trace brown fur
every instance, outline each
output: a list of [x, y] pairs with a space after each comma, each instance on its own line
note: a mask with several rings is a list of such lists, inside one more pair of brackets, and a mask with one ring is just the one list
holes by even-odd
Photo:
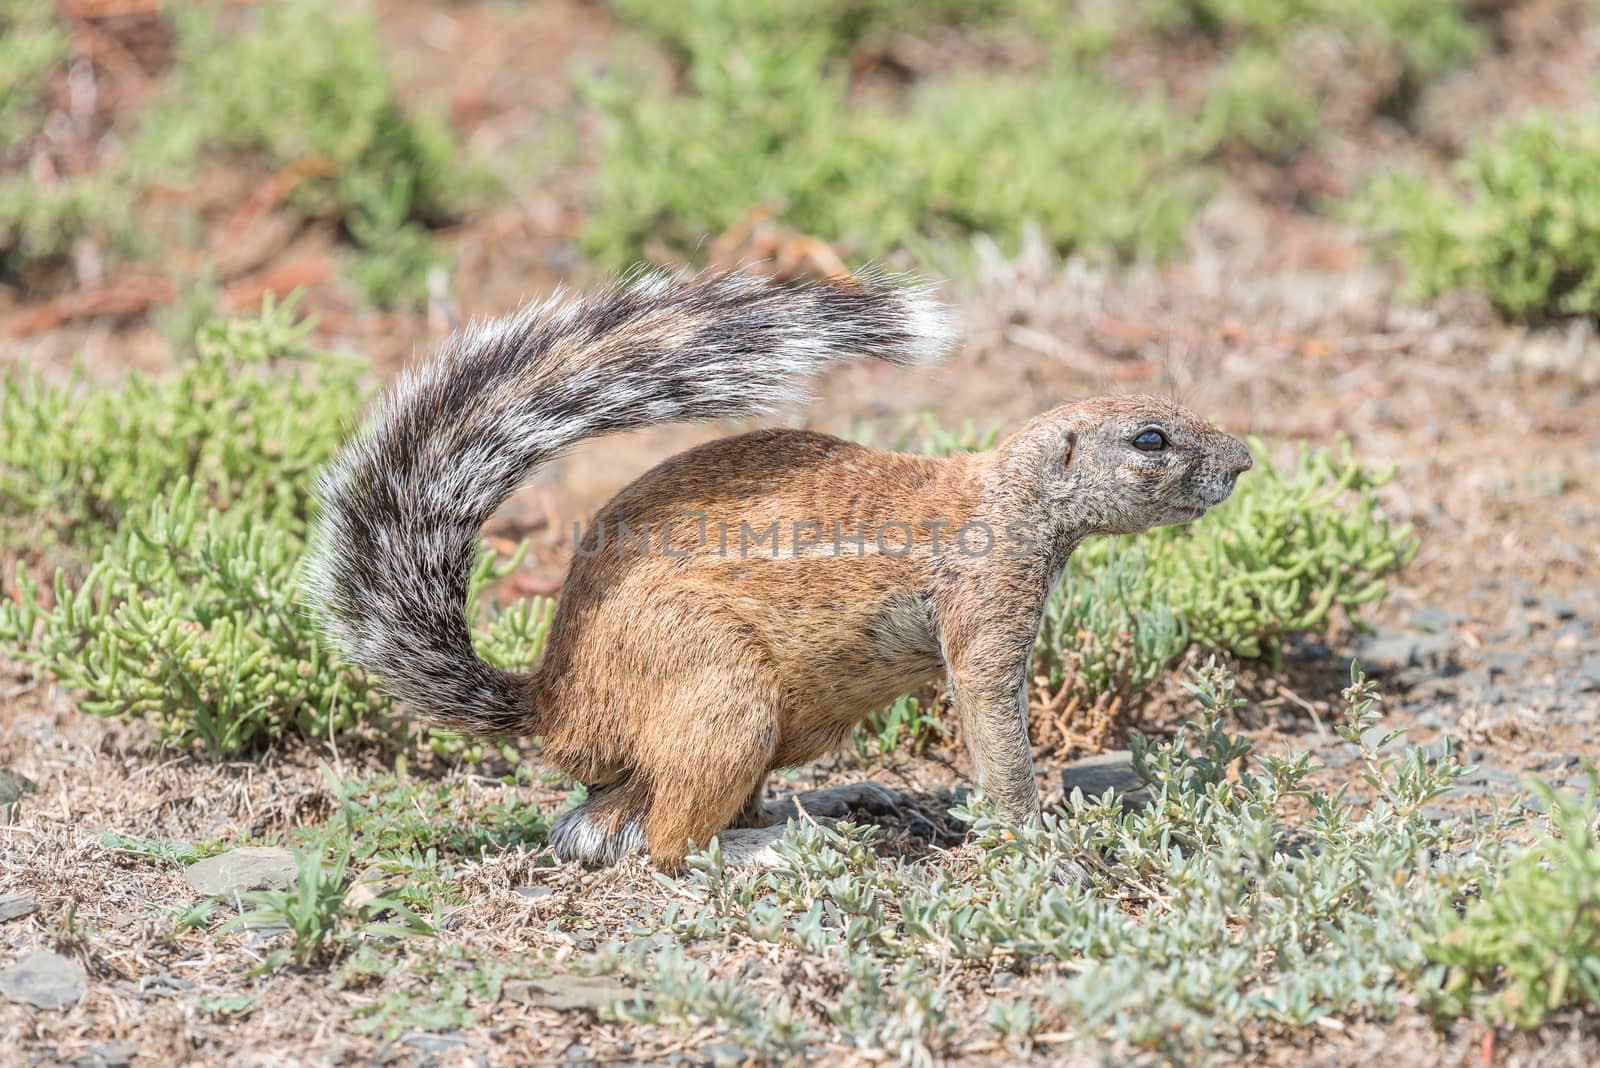
[[[1039, 813], [1026, 725], [1025, 672], [1046, 599], [1082, 538], [1189, 521], [1225, 498], [1251, 457], [1239, 442], [1159, 397], [1086, 400], [1042, 415], [990, 452], [938, 458], [892, 454], [809, 432], [767, 430], [714, 442], [670, 458], [618, 494], [598, 515], [564, 587], [541, 666], [519, 684], [538, 720], [548, 761], [592, 787], [587, 818], [598, 833], [617, 835], [630, 823], [643, 831], [653, 863], [670, 869], [723, 830], [758, 822], [767, 774], [835, 751], [868, 713], [931, 681], [947, 678], [981, 786], [1017, 821]], [[1004, 543], [985, 555], [968, 555], [952, 544], [957, 529], [980, 520]], [[739, 552], [740, 523], [758, 532], [778, 522], [778, 559], [765, 545]], [[1158, 453], [1136, 450], [1131, 440], [1148, 427], [1159, 428], [1171, 445]], [[620, 525], [648, 533], [648, 546], [618, 548]], [[1018, 524], [1032, 533], [1026, 548], [1003, 539]], [[911, 551], [898, 556], [900, 526], [912, 528]], [[856, 553], [858, 523], [868, 530], [868, 550]], [[832, 551], [835, 522], [847, 537], [838, 556]], [[732, 531], [725, 556], [718, 535], [725, 524]], [[884, 552], [872, 535], [887, 531]], [[809, 523], [822, 533], [813, 547]]]

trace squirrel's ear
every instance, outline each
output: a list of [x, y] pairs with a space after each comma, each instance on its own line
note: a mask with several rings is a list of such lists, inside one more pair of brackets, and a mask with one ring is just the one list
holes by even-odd
[[1069, 467], [1075, 457], [1077, 440], [1077, 433], [1069, 429], [1063, 432], [1061, 447], [1061, 464], [1062, 468]]

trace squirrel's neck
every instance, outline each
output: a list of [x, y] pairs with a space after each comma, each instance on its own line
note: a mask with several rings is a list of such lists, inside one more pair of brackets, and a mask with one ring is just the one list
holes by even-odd
[[1032, 444], [1012, 438], [989, 452], [962, 454], [952, 458], [951, 479], [962, 483], [962, 491], [971, 498], [971, 514], [1002, 533], [1015, 529], [1026, 534], [1030, 548], [1022, 554], [1053, 582], [1063, 571], [1071, 554], [1090, 532], [1063, 515], [1047, 493], [1043, 467], [1051, 460]]

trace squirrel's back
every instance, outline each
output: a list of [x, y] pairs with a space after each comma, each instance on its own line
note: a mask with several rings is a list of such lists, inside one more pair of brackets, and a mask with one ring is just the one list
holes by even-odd
[[809, 379], [823, 363], [862, 355], [902, 362], [940, 355], [952, 337], [945, 310], [923, 291], [871, 278], [785, 286], [741, 272], [676, 279], [656, 276], [635, 279], [573, 301], [552, 300], [509, 317], [469, 327], [451, 339], [433, 361], [407, 371], [380, 402], [364, 430], [336, 457], [318, 485], [319, 515], [311, 537], [306, 577], [308, 599], [330, 638], [351, 659], [376, 675], [392, 694], [453, 729], [476, 733], [528, 733], [536, 728], [521, 680], [477, 658], [464, 612], [480, 527], [537, 467], [584, 438], [665, 423], [755, 415], [805, 396]]

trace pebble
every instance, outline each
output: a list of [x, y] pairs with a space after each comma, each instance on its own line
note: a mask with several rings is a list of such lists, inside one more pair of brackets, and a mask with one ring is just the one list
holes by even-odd
[[716, 1041], [703, 1046], [700, 1051], [705, 1060], [716, 1068], [731, 1068], [745, 1063], [749, 1059], [745, 1050], [737, 1044], [726, 1041]]
[[583, 1010], [597, 1012], [619, 1001], [632, 1001], [639, 992], [633, 987], [619, 981], [601, 976], [560, 975], [536, 980], [509, 980], [502, 986], [502, 995], [506, 1000], [559, 1010]]
[[0, 922], [4, 922], [30, 914], [41, 907], [39, 901], [25, 894], [0, 895]]
[[453, 1051], [467, 1045], [467, 1038], [455, 1033], [431, 1034], [418, 1032], [405, 1035], [399, 1041], [426, 1054], [437, 1056]]
[[1600, 691], [1600, 656], [1590, 656], [1583, 660], [1573, 672], [1573, 678], [1580, 692], [1589, 692]]
[[1449, 612], [1435, 607], [1425, 607], [1414, 614], [1412, 618], [1412, 625], [1420, 629], [1431, 632], [1439, 632], [1459, 624], [1461, 618], [1458, 614]]
[[0, 973], [0, 995], [11, 1001], [43, 1009], [64, 1010], [76, 1004], [87, 990], [87, 973], [77, 962], [50, 951], [36, 949], [18, 963]]
[[15, 824], [20, 818], [21, 800], [24, 795], [35, 791], [35, 785], [30, 779], [0, 765], [0, 826]]
[[285, 890], [294, 884], [296, 874], [295, 855], [289, 850], [276, 847], [242, 847], [189, 865], [185, 870], [184, 878], [193, 889], [202, 895], [222, 897], [255, 890]]
[[1064, 793], [1069, 796], [1074, 789], [1080, 789], [1085, 799], [1100, 798], [1109, 789], [1114, 789], [1125, 807], [1137, 808], [1149, 803], [1151, 797], [1150, 790], [1134, 769], [1131, 752], [1126, 750], [1114, 750], [1070, 763], [1061, 770], [1061, 777]]
[[555, 889], [547, 886], [528, 886], [514, 888], [514, 893], [527, 900], [536, 900], [548, 897], [555, 893]]
[[1363, 668], [1378, 673], [1392, 673], [1408, 667], [1423, 665], [1447, 658], [1456, 643], [1451, 635], [1380, 630], [1377, 634], [1362, 641], [1358, 648], [1357, 659]]
[[132, 1063], [140, 1048], [137, 1042], [113, 1042], [88, 1046], [68, 1062], [75, 1068], [124, 1068]]

